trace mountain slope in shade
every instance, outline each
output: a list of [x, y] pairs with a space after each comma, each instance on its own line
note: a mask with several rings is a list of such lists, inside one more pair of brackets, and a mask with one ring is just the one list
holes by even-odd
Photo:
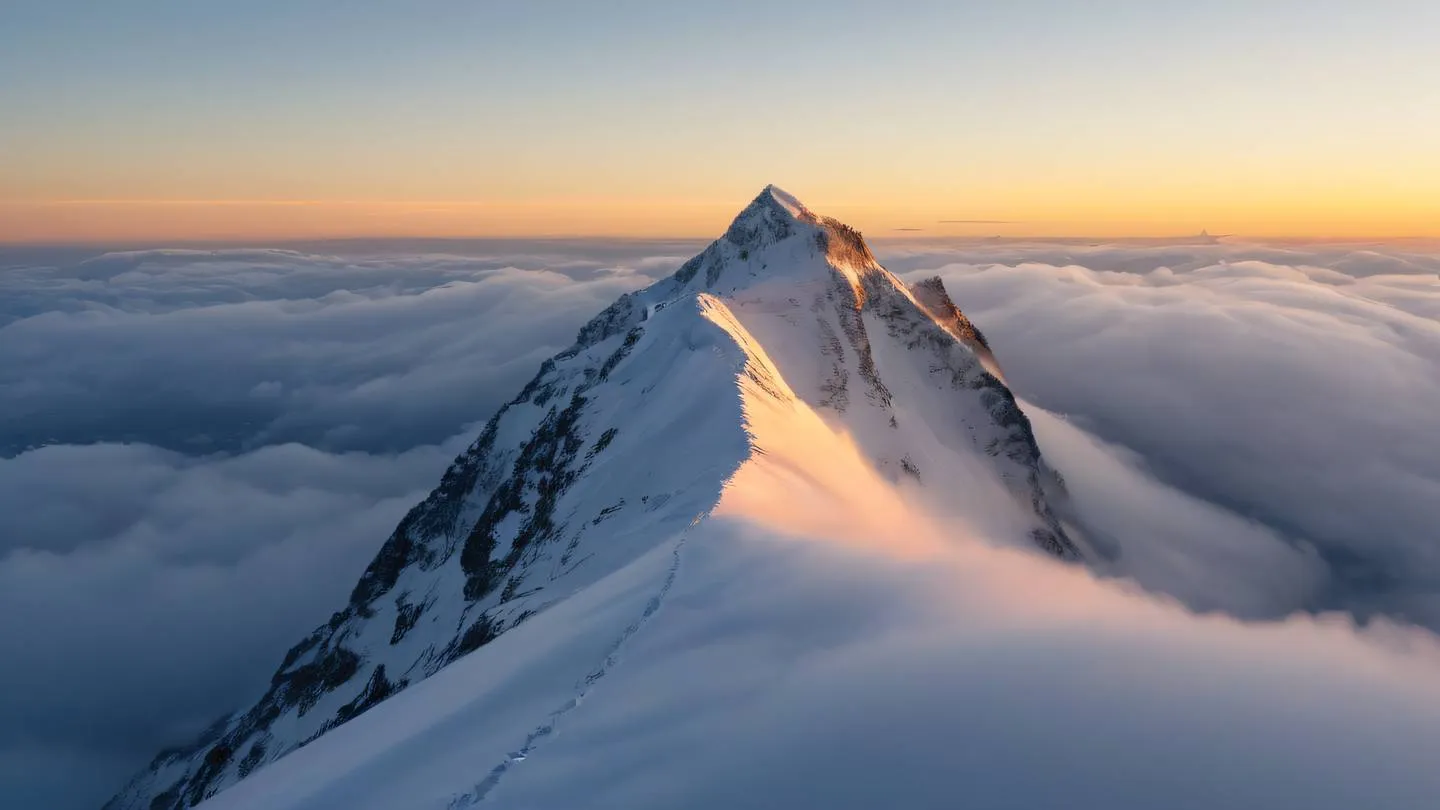
[[[257, 703], [216, 723], [190, 747], [163, 752], [106, 806], [114, 810], [192, 807], [539, 615], [622, 585], [629, 570], [659, 565], [665, 583], [676, 575], [664, 562], [684, 536], [717, 507], [767, 515], [784, 524], [788, 499], [824, 496], [825, 477], [845, 473], [848, 487], [873, 475], [875, 502], [860, 510], [836, 510], [850, 522], [904, 512], [893, 492], [968, 504], [991, 525], [990, 536], [1017, 537], [1063, 560], [1081, 557], [1056, 515], [1064, 489], [1041, 459], [1028, 420], [1003, 382], [988, 343], [952, 302], [937, 278], [909, 288], [878, 264], [858, 233], [770, 186], [741, 212], [724, 235], [668, 278], [621, 298], [581, 329], [574, 345], [543, 364], [535, 378], [491, 419], [478, 440], [450, 466], [438, 487], [403, 519], [359, 580], [347, 605], [289, 651]], [[598, 661], [615, 639], [596, 637]], [[486, 666], [502, 670], [508, 665], [491, 653]]]

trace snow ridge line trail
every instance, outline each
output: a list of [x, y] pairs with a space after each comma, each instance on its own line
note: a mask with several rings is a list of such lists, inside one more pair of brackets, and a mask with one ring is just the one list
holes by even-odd
[[[578, 707], [592, 688], [620, 663], [624, 645], [642, 629], [660, 608], [676, 580], [680, 567], [682, 550], [688, 539], [688, 527], [676, 542], [671, 551], [672, 559], [660, 588], [647, 602], [640, 616], [630, 624], [611, 645], [600, 665], [576, 683], [574, 695], [548, 714], [546, 720], [529, 733], [520, 747], [509, 754], [469, 791], [453, 796], [446, 805], [447, 810], [464, 810], [484, 801], [510, 769], [527, 759], [555, 731], [557, 722], [564, 716]], [[691, 529], [707, 516], [702, 514], [689, 524]]]

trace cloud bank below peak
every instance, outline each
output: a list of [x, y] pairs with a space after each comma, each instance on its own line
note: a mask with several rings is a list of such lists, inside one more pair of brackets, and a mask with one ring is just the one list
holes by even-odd
[[1268, 527], [1297, 548], [1314, 547], [1327, 566], [1323, 590], [1292, 607], [1388, 614], [1440, 627], [1440, 552], [1432, 528], [1440, 523], [1440, 323], [1431, 315], [1440, 311], [1440, 259], [1427, 255], [1218, 246], [1202, 248], [1007, 249], [997, 257], [960, 252], [903, 259], [930, 267], [911, 276], [938, 272], [967, 313], [989, 336], [1010, 383], [1025, 397], [1139, 457], [1142, 468], [1162, 481]]
[[96, 441], [146, 441], [186, 452], [231, 451], [293, 441], [333, 450], [395, 451], [446, 439], [462, 424], [484, 418], [530, 376], [541, 360], [570, 343], [579, 325], [622, 293], [646, 284], [657, 263], [668, 272], [681, 258], [621, 255], [607, 262], [602, 244], [599, 259], [557, 254], [338, 256], [277, 250], [145, 251], [106, 254], [65, 267], [13, 267], [0, 284], [0, 394], [11, 417], [0, 431], [0, 454], [42, 444]]
[[[91, 807], [159, 749], [254, 696], [286, 647], [327, 617], [404, 510], [425, 493], [483, 420], [522, 386], [543, 358], [569, 344], [580, 324], [620, 295], [672, 271], [699, 246], [673, 242], [418, 242], [309, 244], [285, 250], [0, 251], [0, 475], [1, 647], [26, 650], [31, 664], [0, 676], [0, 782], [22, 804]], [[883, 264], [910, 280], [941, 274], [954, 300], [989, 338], [1010, 384], [1031, 407], [1043, 452], [1068, 477], [1080, 514], [1115, 558], [1105, 576], [1128, 577], [1191, 608], [1273, 619], [1301, 610], [1387, 616], [1440, 628], [1440, 461], [1440, 254], [1385, 246], [1109, 245], [909, 242], [873, 245]], [[97, 775], [91, 788], [69, 777], [77, 768]]]

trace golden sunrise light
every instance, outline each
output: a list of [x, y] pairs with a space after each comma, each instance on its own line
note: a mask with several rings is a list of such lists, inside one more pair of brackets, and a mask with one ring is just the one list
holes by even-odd
[[[594, 196], [513, 200], [271, 200], [99, 199], [43, 201], [0, 201], [0, 242], [100, 242], [240, 240], [382, 237], [704, 237], [722, 230], [740, 196], [707, 199], [633, 198]], [[1253, 188], [1178, 199], [1155, 190], [1108, 191], [1113, 197], [1095, 197], [1076, 187], [1070, 201], [1026, 198], [1008, 189], [974, 195], [988, 201], [979, 210], [969, 194], [946, 200], [937, 196], [882, 205], [883, 192], [844, 194], [825, 208], [877, 238], [1004, 237], [1150, 237], [1191, 235], [1202, 230], [1257, 238], [1362, 239], [1440, 237], [1440, 197], [1417, 191], [1349, 187], [1300, 191]]]
[[[1366, 238], [1440, 235], [1440, 67], [1422, 34], [1440, 13], [1425, 3], [1355, 15], [1334, 8], [1281, 11], [1283, 5], [1216, 11], [1169, 2], [1100, 16], [1055, 3], [1043, 15], [930, 4], [909, 14], [853, 9], [812, 16], [801, 2], [705, 51], [711, 20], [699, 10], [678, 10], [626, 23], [579, 6], [534, 43], [495, 34], [515, 19], [495, 9], [456, 7], [425, 23], [425, 50], [385, 49], [385, 25], [362, 17], [348, 22], [343, 38], [297, 40], [332, 23], [324, 14], [293, 22], [208, 18], [158, 20], [127, 38], [76, 28], [81, 45], [63, 62], [23, 40], [7, 48], [11, 80], [0, 87], [0, 242], [246, 240], [376, 236], [708, 236], [761, 184], [777, 182], [874, 235], [1153, 236], [1209, 231], [1257, 237]], [[198, 48], [164, 36], [169, 27], [229, 25], [256, 32], [268, 61], [242, 58], [243, 51], [206, 52], [177, 74], [167, 48]], [[1185, 47], [1163, 44], [1183, 30]]]

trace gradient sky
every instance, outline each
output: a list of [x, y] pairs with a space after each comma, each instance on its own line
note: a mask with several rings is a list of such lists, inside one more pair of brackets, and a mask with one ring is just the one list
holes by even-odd
[[387, 235], [713, 235], [758, 188], [772, 181], [872, 234], [1043, 235], [1148, 235], [1210, 232], [1313, 237], [1440, 236], [1440, 4], [1425, 0], [1213, 2], [679, 2], [259, 0], [244, 2], [0, 0], [0, 241], [244, 238]]

